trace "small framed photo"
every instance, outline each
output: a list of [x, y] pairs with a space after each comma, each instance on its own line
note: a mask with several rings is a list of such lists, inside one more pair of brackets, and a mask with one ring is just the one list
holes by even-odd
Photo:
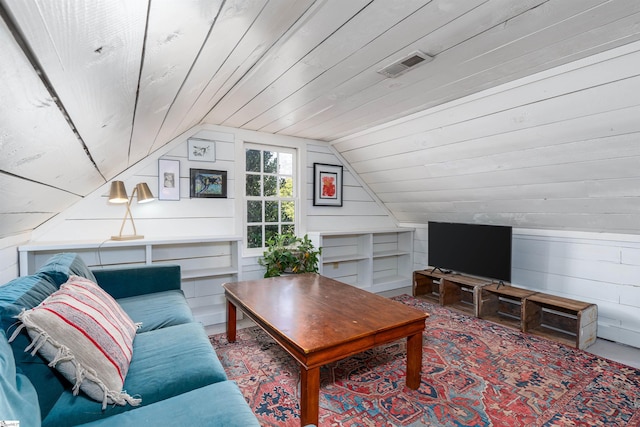
[[180, 161], [178, 160], [159, 159], [158, 168], [158, 200], [171, 200], [176, 201], [180, 200], [180, 179], [179, 175], [180, 169]]
[[187, 140], [188, 144], [188, 159], [191, 161], [200, 161], [215, 162], [216, 158], [215, 145], [215, 141], [198, 138], [190, 138]]
[[341, 207], [343, 203], [342, 189], [343, 187], [343, 167], [338, 165], [334, 165], [314, 163], [313, 194], [313, 206], [336, 206]]
[[190, 198], [227, 198], [227, 171], [223, 171], [199, 169], [190, 169]]

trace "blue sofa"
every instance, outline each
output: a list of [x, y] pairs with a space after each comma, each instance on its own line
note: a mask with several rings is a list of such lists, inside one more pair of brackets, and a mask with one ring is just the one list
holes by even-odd
[[[158, 425], [259, 426], [258, 422], [235, 383], [229, 380], [201, 324], [194, 321], [192, 313], [180, 288], [180, 266], [164, 265], [90, 270], [76, 254], [62, 253], [54, 256], [33, 275], [20, 277], [0, 287], [0, 421], [19, 420], [21, 427], [88, 426], [154, 426]], [[140, 406], [109, 405], [104, 411], [101, 403], [90, 399], [81, 392], [74, 397], [69, 382], [37, 354], [23, 352], [31, 340], [24, 329], [10, 344], [7, 339], [16, 331], [18, 321], [15, 317], [21, 310], [35, 307], [67, 280], [70, 275], [81, 276], [92, 280], [116, 299], [133, 321], [142, 323], [133, 342], [133, 355], [124, 384], [124, 389], [142, 399]]]

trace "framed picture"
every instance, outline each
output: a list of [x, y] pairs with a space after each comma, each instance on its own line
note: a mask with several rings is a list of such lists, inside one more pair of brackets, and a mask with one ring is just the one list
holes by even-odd
[[175, 201], [180, 200], [180, 184], [179, 180], [180, 162], [179, 160], [175, 160], [159, 159], [158, 170], [158, 200], [171, 200]]
[[334, 165], [314, 163], [313, 206], [342, 206], [343, 202], [342, 190], [343, 186], [343, 167], [338, 165]]
[[227, 198], [227, 171], [223, 171], [199, 169], [190, 169], [190, 198]]
[[191, 161], [202, 161], [215, 162], [216, 158], [215, 145], [215, 141], [197, 138], [189, 138], [187, 142], [188, 142], [188, 159]]

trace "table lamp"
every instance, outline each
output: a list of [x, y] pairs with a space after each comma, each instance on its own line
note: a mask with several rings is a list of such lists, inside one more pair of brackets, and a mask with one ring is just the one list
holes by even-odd
[[[119, 234], [110, 238], [116, 241], [141, 239], [145, 237], [142, 235], [138, 235], [136, 229], [133, 217], [130, 208], [133, 198], [137, 194], [138, 203], [146, 203], [155, 200], [154, 196], [146, 183], [138, 183], [132, 192], [131, 197], [127, 197], [125, 186], [123, 181], [112, 181], [110, 190], [109, 201], [110, 203], [119, 204], [126, 203], [126, 212], [121, 225]], [[133, 235], [122, 235], [127, 218], [129, 218], [133, 227]]]

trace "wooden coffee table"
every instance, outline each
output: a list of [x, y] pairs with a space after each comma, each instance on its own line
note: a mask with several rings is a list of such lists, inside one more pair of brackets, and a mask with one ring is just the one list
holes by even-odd
[[300, 408], [301, 425], [318, 424], [319, 408], [320, 366], [398, 339], [407, 338], [407, 365], [406, 386], [415, 390], [419, 387], [422, 361], [422, 334], [428, 314], [397, 302], [317, 274], [304, 274], [223, 284], [227, 301], [227, 337], [230, 342], [236, 341], [236, 316], [238, 308], [254, 321], [301, 364], [301, 385]]

